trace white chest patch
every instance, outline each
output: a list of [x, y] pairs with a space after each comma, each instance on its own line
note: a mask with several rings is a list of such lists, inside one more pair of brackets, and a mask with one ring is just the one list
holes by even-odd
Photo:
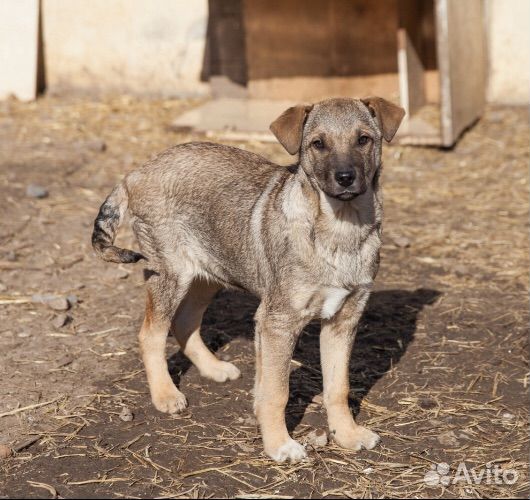
[[321, 311], [321, 317], [324, 319], [329, 319], [333, 317], [342, 306], [346, 298], [350, 291], [342, 288], [330, 287], [323, 290], [323, 303]]

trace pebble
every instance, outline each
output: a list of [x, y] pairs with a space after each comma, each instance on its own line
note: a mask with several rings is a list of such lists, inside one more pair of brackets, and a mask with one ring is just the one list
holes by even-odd
[[251, 453], [255, 452], [255, 448], [252, 446], [245, 444], [246, 443], [236, 442], [237, 446], [244, 452], [247, 453]]
[[129, 407], [125, 406], [124, 406], [121, 411], [119, 417], [122, 421], [126, 422], [130, 422], [134, 419], [134, 415], [133, 414]]
[[69, 309], [70, 305], [69, 301], [64, 297], [56, 295], [50, 294], [34, 294], [32, 297], [32, 302], [41, 303], [46, 305], [52, 309], [58, 311], [65, 311]]
[[7, 252], [6, 256], [6, 260], [13, 262], [17, 261], [18, 256], [17, 255], [15, 251], [11, 250], [12, 251]]
[[9, 446], [1, 444], [0, 447], [0, 459], [5, 459], [11, 456], [12, 454], [12, 450]]
[[447, 431], [442, 433], [437, 436], [437, 439], [439, 443], [445, 446], [455, 447], [460, 445], [460, 444], [454, 431], [450, 430], [452, 431]]
[[69, 309], [70, 305], [69, 301], [64, 297], [58, 297], [46, 303], [52, 309], [58, 311], [65, 311]]
[[42, 199], [48, 197], [49, 193], [47, 189], [37, 184], [29, 184], [26, 189], [26, 195], [29, 197]]
[[107, 278], [110, 279], [124, 279], [128, 278], [129, 274], [129, 272], [124, 269], [118, 268], [109, 268], [105, 273]]
[[53, 319], [52, 324], [55, 328], [62, 328], [70, 319], [70, 317], [66, 314], [59, 314]]
[[100, 152], [104, 152], [107, 148], [105, 141], [99, 138], [95, 138], [86, 142], [85, 145], [89, 150]]
[[306, 435], [304, 441], [315, 448], [320, 448], [326, 446], [328, 442], [328, 438], [326, 430], [321, 428], [319, 428], [311, 431]]
[[454, 272], [456, 276], [461, 277], [465, 276], [470, 275], [470, 271], [468, 267], [462, 264], [458, 264], [453, 267], [453, 272]]
[[253, 416], [249, 416], [245, 417], [240, 417], [238, 418], [238, 422], [248, 426], [253, 426], [257, 425], [257, 421], [255, 417]]
[[401, 248], [406, 248], [410, 247], [411, 243], [410, 239], [404, 236], [401, 236], [397, 235], [392, 237], [393, 242], [396, 247]]
[[436, 408], [438, 405], [435, 400], [434, 400], [430, 398], [420, 398], [418, 401], [418, 405], [423, 409], [429, 410], [432, 409]]
[[4, 292], [7, 291], [7, 287], [4, 283], [0, 282], [0, 292]]
[[71, 294], [66, 297], [66, 298], [68, 302], [71, 306], [75, 305], [78, 303], [78, 299], [77, 295], [73, 294]]
[[515, 419], [515, 415], [511, 413], [507, 412], [504, 412], [501, 417], [503, 426], [504, 425], [509, 426], [513, 424]]

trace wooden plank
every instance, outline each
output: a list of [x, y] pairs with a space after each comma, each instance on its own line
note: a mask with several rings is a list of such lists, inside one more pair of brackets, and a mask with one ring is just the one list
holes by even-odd
[[409, 118], [415, 113], [426, 103], [425, 88], [425, 71], [415, 47], [411, 40], [408, 31], [404, 28], [398, 29], [398, 60], [400, 91], [401, 103]]
[[364, 97], [368, 95], [377, 95], [398, 102], [399, 96], [398, 74], [394, 73], [381, 74], [344, 77], [305, 77], [273, 78], [250, 80], [248, 84], [248, 95], [253, 98], [260, 99], [287, 99], [299, 102], [313, 102], [335, 96]]
[[484, 34], [483, 25], [483, 5], [481, 0], [436, 0], [436, 14], [438, 57], [440, 76], [442, 142], [444, 146], [452, 146], [463, 130], [468, 127], [482, 114], [485, 101], [485, 71], [486, 67]]
[[397, 72], [396, 52], [397, 0], [387, 0], [383, 3], [369, 0], [244, 0], [245, 41], [249, 80], [260, 80], [272, 78], [307, 77], [343, 77], [364, 76]]
[[1, 0], [0, 5], [0, 99], [5, 98], [11, 94], [15, 95], [19, 100], [31, 100], [36, 97], [37, 85], [38, 41], [39, 7], [39, 0]]

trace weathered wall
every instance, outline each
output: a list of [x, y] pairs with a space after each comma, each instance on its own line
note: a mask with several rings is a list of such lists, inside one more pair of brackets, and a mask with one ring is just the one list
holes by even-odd
[[522, 104], [530, 102], [530, 0], [488, 0], [486, 6], [486, 23], [488, 35], [489, 61], [489, 72], [487, 98], [491, 102], [513, 104]]
[[209, 85], [200, 82], [200, 72], [202, 68], [208, 8], [206, 0], [42, 0], [46, 81], [47, 87], [51, 91], [71, 88], [95, 90], [123, 90], [137, 93], [175, 95], [203, 95], [209, 93]]
[[38, 0], [1, 0], [0, 5], [0, 100], [12, 94], [22, 100], [30, 100], [35, 98], [37, 88]]

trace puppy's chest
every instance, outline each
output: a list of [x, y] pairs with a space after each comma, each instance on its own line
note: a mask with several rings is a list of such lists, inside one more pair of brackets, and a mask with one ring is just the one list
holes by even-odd
[[373, 225], [353, 231], [339, 239], [316, 239], [314, 258], [319, 268], [319, 274], [323, 279], [323, 284], [352, 290], [359, 286], [371, 284], [377, 272], [381, 242], [378, 230]]
[[357, 240], [357, 245], [351, 243], [334, 246], [329, 244], [315, 245], [314, 259], [302, 299], [302, 313], [309, 318], [317, 318], [330, 319], [339, 311], [348, 297], [353, 293], [359, 290], [370, 290], [377, 271], [379, 260], [379, 251], [381, 244], [378, 232], [369, 233], [362, 242]]

